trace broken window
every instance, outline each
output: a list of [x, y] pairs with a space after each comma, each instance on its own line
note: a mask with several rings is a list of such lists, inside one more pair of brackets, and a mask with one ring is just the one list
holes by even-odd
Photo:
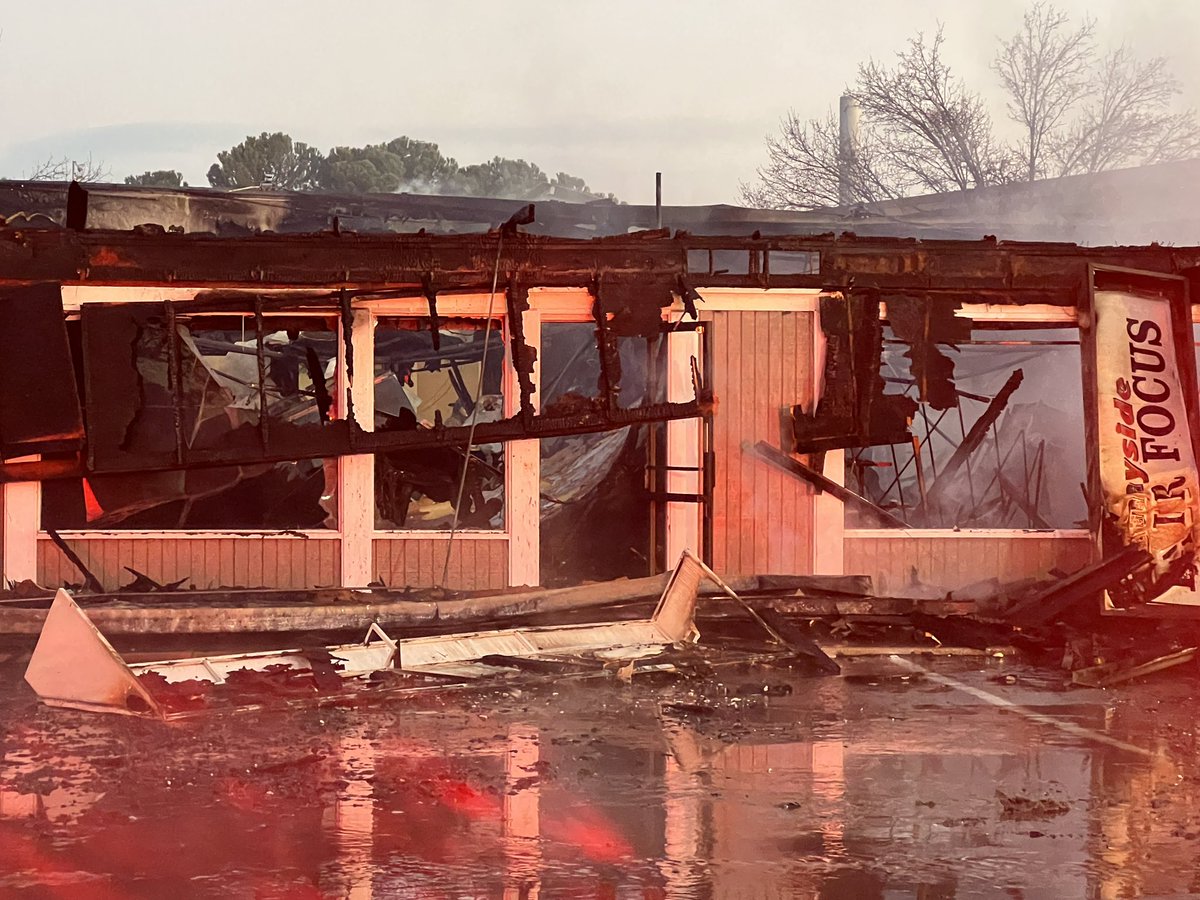
[[[546, 416], [566, 416], [596, 408], [602, 403], [604, 380], [595, 324], [591, 322], [543, 322], [541, 326], [541, 384], [539, 388], [540, 410]], [[615, 385], [617, 408], [634, 408], [646, 403], [664, 402], [665, 389], [656, 390], [653, 397], [648, 396], [647, 375], [652, 363], [656, 371], [665, 372], [665, 341], [659, 336], [651, 340], [641, 337], [615, 336], [616, 366], [608, 375]]]
[[[912, 444], [895, 444], [849, 450], [846, 455], [846, 485], [914, 528], [1070, 529], [1086, 526], [1086, 456], [1078, 328], [1023, 323], [972, 328], [969, 342], [938, 345], [954, 362], [954, 404], [942, 411], [919, 401], [911, 424]], [[906, 353], [910, 348], [886, 328], [881, 368], [886, 394], [920, 398]], [[877, 527], [879, 521], [847, 506], [848, 527]]]
[[[439, 318], [435, 332], [430, 317], [377, 317], [374, 332], [375, 386], [375, 427], [378, 432], [428, 429], [437, 426], [467, 426], [504, 419], [504, 376], [505, 337], [502, 321], [468, 318]], [[462, 482], [462, 504], [457, 520], [458, 528], [496, 530], [504, 528], [504, 444], [492, 443], [473, 446], [469, 453], [458, 445], [378, 453], [375, 458], [376, 528], [449, 530], [455, 522], [454, 505]]]
[[[542, 584], [572, 584], [587, 580], [649, 574], [651, 498], [646, 485], [648, 458], [648, 429], [627, 427], [608, 432], [544, 438], [539, 443], [541, 472], [540, 492]], [[601, 402], [601, 370], [595, 322], [542, 322], [541, 331], [539, 400], [545, 415], [568, 415], [586, 411]], [[629, 407], [665, 399], [665, 360], [659, 365], [659, 356], [665, 356], [665, 341], [658, 337], [648, 344], [645, 338], [619, 337], [620, 378], [619, 407]], [[654, 372], [661, 370], [654, 391], [647, 391], [647, 362], [654, 362]]]
[[[186, 451], [219, 450], [259, 440], [264, 428], [318, 427], [336, 417], [338, 335], [334, 319], [324, 316], [265, 315], [263, 319], [263, 354], [258, 353], [254, 316], [248, 314], [176, 315], [174, 321], [177, 342], [172, 349], [165, 315], [144, 315], [133, 339], [139, 404], [125, 431], [121, 448], [173, 457], [177, 440]], [[44, 529], [311, 529], [336, 527], [337, 460], [312, 459], [269, 464], [206, 467], [162, 472], [102, 475], [43, 484], [42, 519]]]

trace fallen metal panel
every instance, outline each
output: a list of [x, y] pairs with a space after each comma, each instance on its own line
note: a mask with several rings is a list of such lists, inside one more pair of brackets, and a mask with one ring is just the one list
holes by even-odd
[[698, 638], [694, 617], [700, 582], [710, 570], [690, 552], [685, 551], [672, 575], [652, 617], [648, 620], [542, 628], [510, 629], [412, 639], [399, 642], [400, 667], [406, 670], [443, 672], [442, 665], [482, 659], [488, 656], [535, 656], [548, 654], [581, 653], [609, 649], [630, 651], [627, 657], [616, 651], [613, 658], [633, 658], [642, 655], [640, 648], [690, 642]]
[[[148, 662], [131, 665], [130, 669], [137, 674], [152, 671], [164, 676], [168, 683], [195, 680], [223, 683], [231, 673], [243, 669], [262, 671], [272, 666], [283, 665], [296, 670], [312, 669], [312, 662], [309, 654], [301, 650], [286, 650]], [[378, 626], [372, 625], [361, 643], [335, 645], [324, 649], [338, 665], [338, 674], [343, 677], [352, 677], [384, 669], [393, 663], [398, 645]]]
[[82, 415], [59, 286], [52, 284], [7, 288], [0, 292], [0, 451], [6, 456], [76, 450], [82, 446], [84, 434]]
[[131, 715], [161, 715], [160, 707], [105, 638], [95, 627], [66, 591], [60, 589], [57, 593], [25, 673], [25, 679], [47, 705], [89, 709]]

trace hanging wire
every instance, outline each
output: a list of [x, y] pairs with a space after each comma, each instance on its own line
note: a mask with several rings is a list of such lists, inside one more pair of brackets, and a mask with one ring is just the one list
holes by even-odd
[[453, 510], [452, 524], [447, 544], [446, 554], [439, 586], [444, 587], [447, 579], [452, 550], [453, 541], [456, 535], [468, 471], [471, 461], [471, 449], [474, 443], [474, 435], [479, 416], [479, 406], [483, 390], [488, 361], [488, 351], [492, 327], [494, 303], [497, 289], [503, 239], [503, 228], [497, 233], [497, 247], [491, 289], [489, 296], [479, 377], [473, 402], [474, 411], [472, 415], [464, 457], [463, 466]]

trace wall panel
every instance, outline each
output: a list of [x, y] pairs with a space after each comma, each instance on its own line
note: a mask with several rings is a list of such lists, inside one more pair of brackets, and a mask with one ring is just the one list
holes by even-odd
[[1071, 573], [1092, 560], [1093, 542], [1089, 536], [1080, 534], [1018, 533], [1011, 536], [963, 533], [922, 535], [918, 532], [848, 532], [845, 541], [845, 573], [872, 575], [876, 594], [903, 595], [906, 588], [916, 584], [950, 590], [992, 578], [1007, 582], [1045, 575], [1053, 569]]
[[[205, 589], [224, 587], [255, 587], [297, 589], [338, 585], [340, 579], [338, 539], [240, 535], [236, 536], [74, 537], [64, 538], [107, 590], [134, 580], [125, 567], [133, 568], [163, 584], [185, 578], [184, 586]], [[79, 572], [48, 537], [38, 537], [38, 583], [51, 587], [83, 581]]]
[[[417, 537], [375, 538], [373, 576], [393, 588], [434, 586], [440, 582], [446, 561], [447, 538], [440, 536], [431, 538]], [[454, 537], [445, 587], [460, 590], [500, 590], [508, 585], [508, 540], [503, 538], [473, 538], [465, 535]]]
[[713, 312], [709, 351], [712, 355], [713, 388], [717, 403], [713, 426], [716, 461], [713, 516], [714, 544], [713, 563], [718, 572], [736, 574], [812, 572], [814, 494], [808, 486], [742, 449], [742, 443], [763, 440], [778, 448], [786, 447], [791, 434], [787, 426], [792, 405], [808, 402], [812, 394], [812, 313], [771, 311], [737, 312]]

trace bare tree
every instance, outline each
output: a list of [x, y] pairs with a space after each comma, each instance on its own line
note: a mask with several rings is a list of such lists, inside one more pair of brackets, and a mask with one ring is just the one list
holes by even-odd
[[780, 133], [767, 139], [767, 164], [759, 169], [756, 183], [742, 186], [742, 200], [757, 205], [801, 209], [840, 205], [839, 177], [860, 203], [920, 192], [946, 192], [1022, 180], [1032, 180], [1200, 156], [1200, 128], [1195, 113], [1171, 108], [1180, 90], [1163, 57], [1140, 61], [1126, 46], [1099, 57], [1094, 44], [1095, 23], [1087, 18], [1077, 25], [1046, 0], [1039, 0], [1025, 13], [1020, 31], [1000, 44], [992, 66], [1008, 99], [1008, 114], [1021, 128], [1021, 136], [1011, 147], [997, 137], [985, 101], [956, 77], [942, 57], [943, 32], [940, 26], [931, 41], [918, 34], [890, 67], [873, 61], [860, 65], [853, 92], [863, 112], [863, 152], [861, 160], [839, 149], [837, 124], [831, 118], [803, 121], [793, 112], [784, 119]]
[[90, 155], [86, 159], [76, 160], [65, 156], [59, 159], [50, 157], [35, 166], [26, 176], [26, 180], [37, 181], [61, 181], [98, 182], [104, 181], [111, 173], [110, 169], [101, 162], [94, 161]]
[[1124, 166], [1155, 163], [1194, 156], [1200, 153], [1200, 128], [1193, 111], [1173, 112], [1169, 104], [1180, 91], [1177, 80], [1171, 75], [1165, 57], [1156, 57], [1143, 62], [1136, 59], [1125, 46], [1099, 59], [1093, 81], [1075, 119], [1054, 138], [1051, 151], [1057, 175], [1091, 173]]
[[803, 121], [792, 110], [781, 124], [781, 135], [767, 137], [768, 163], [758, 169], [758, 183], [741, 185], [742, 202], [762, 208], [810, 209], [840, 205], [843, 173], [848, 180], [850, 192], [858, 202], [869, 202], [903, 196], [909, 186], [903, 181], [903, 173], [891, 164], [887, 155], [879, 152], [874, 136], [869, 128], [861, 129], [858, 140], [849, 151], [841, 145], [839, 126], [831, 112], [826, 118]]
[[1047, 155], [1068, 115], [1090, 91], [1089, 81], [1094, 57], [1093, 37], [1095, 21], [1087, 18], [1077, 28], [1071, 29], [1067, 15], [1048, 4], [1038, 1], [1025, 14], [1020, 32], [1003, 42], [992, 65], [1009, 97], [1007, 106], [1010, 117], [1023, 127], [1024, 133], [1017, 149], [1026, 178], [1031, 181], [1046, 175]]
[[940, 25], [932, 41], [927, 43], [922, 33], [910, 40], [908, 49], [898, 54], [896, 66], [888, 69], [873, 61], [860, 65], [855, 95], [867, 117], [887, 145], [894, 164], [910, 176], [915, 184], [934, 193], [1012, 181], [1013, 153], [994, 139], [990, 116], [981, 97], [964, 86], [942, 59], [943, 30]]

